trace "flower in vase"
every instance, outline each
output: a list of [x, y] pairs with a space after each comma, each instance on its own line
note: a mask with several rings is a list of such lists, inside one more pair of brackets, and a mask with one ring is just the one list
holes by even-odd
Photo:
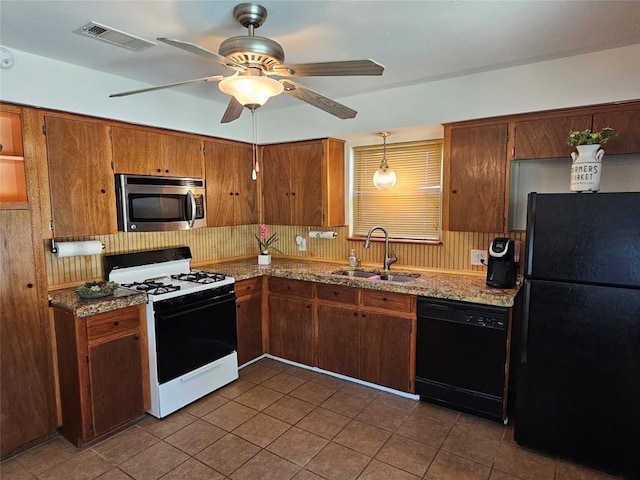
[[272, 247], [273, 243], [278, 242], [277, 233], [273, 233], [272, 235], [269, 235], [269, 230], [265, 224], [260, 224], [260, 235], [255, 235], [257, 240], [260, 253], [265, 255], [269, 254], [269, 248], [277, 252], [283, 254], [280, 250], [273, 246]]

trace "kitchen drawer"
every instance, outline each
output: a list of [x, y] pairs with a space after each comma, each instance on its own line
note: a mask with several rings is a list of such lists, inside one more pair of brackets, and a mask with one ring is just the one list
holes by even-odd
[[87, 327], [87, 339], [90, 344], [104, 337], [114, 337], [140, 329], [140, 310], [138, 306], [132, 306], [88, 317], [86, 321]]
[[364, 307], [391, 310], [395, 312], [411, 313], [415, 311], [416, 297], [411, 295], [388, 292], [369, 290], [362, 290], [362, 303]]
[[262, 277], [256, 277], [256, 278], [244, 280], [237, 282], [234, 287], [236, 295], [236, 297], [240, 297], [257, 294], [261, 294]]
[[316, 292], [318, 300], [339, 302], [355, 306], [358, 304], [358, 295], [359, 289], [357, 288], [333, 285], [325, 284], [316, 284]]
[[269, 294], [282, 294], [311, 299], [312, 297], [313, 284], [309, 282], [279, 278], [269, 277]]

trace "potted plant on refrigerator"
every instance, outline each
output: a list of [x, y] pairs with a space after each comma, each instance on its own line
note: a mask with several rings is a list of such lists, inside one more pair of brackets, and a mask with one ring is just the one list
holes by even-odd
[[599, 190], [600, 180], [602, 168], [601, 164], [605, 151], [601, 149], [609, 140], [618, 134], [612, 127], [606, 127], [598, 132], [593, 132], [589, 129], [581, 131], [571, 131], [566, 142], [568, 145], [576, 148], [577, 152], [571, 152], [572, 162], [570, 191], [581, 192], [588, 191], [595, 192]]

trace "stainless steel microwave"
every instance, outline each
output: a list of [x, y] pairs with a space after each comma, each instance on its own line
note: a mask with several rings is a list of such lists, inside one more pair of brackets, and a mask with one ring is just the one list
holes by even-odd
[[183, 230], [206, 226], [205, 183], [204, 179], [115, 174], [118, 230], [128, 232], [141, 232]]

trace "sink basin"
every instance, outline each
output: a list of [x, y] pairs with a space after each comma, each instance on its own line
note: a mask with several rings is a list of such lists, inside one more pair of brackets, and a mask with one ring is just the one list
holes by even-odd
[[419, 277], [419, 274], [384, 274], [380, 276], [380, 280], [384, 281], [405, 282], [414, 280]]
[[376, 272], [356, 270], [341, 270], [332, 272], [332, 274], [344, 276], [364, 278], [368, 278], [373, 276], [377, 276]]
[[340, 270], [332, 272], [332, 274], [351, 277], [355, 277], [379, 281], [383, 281], [406, 282], [414, 280], [420, 276], [419, 274], [393, 274], [395, 273], [381, 274], [374, 271], [352, 270]]

